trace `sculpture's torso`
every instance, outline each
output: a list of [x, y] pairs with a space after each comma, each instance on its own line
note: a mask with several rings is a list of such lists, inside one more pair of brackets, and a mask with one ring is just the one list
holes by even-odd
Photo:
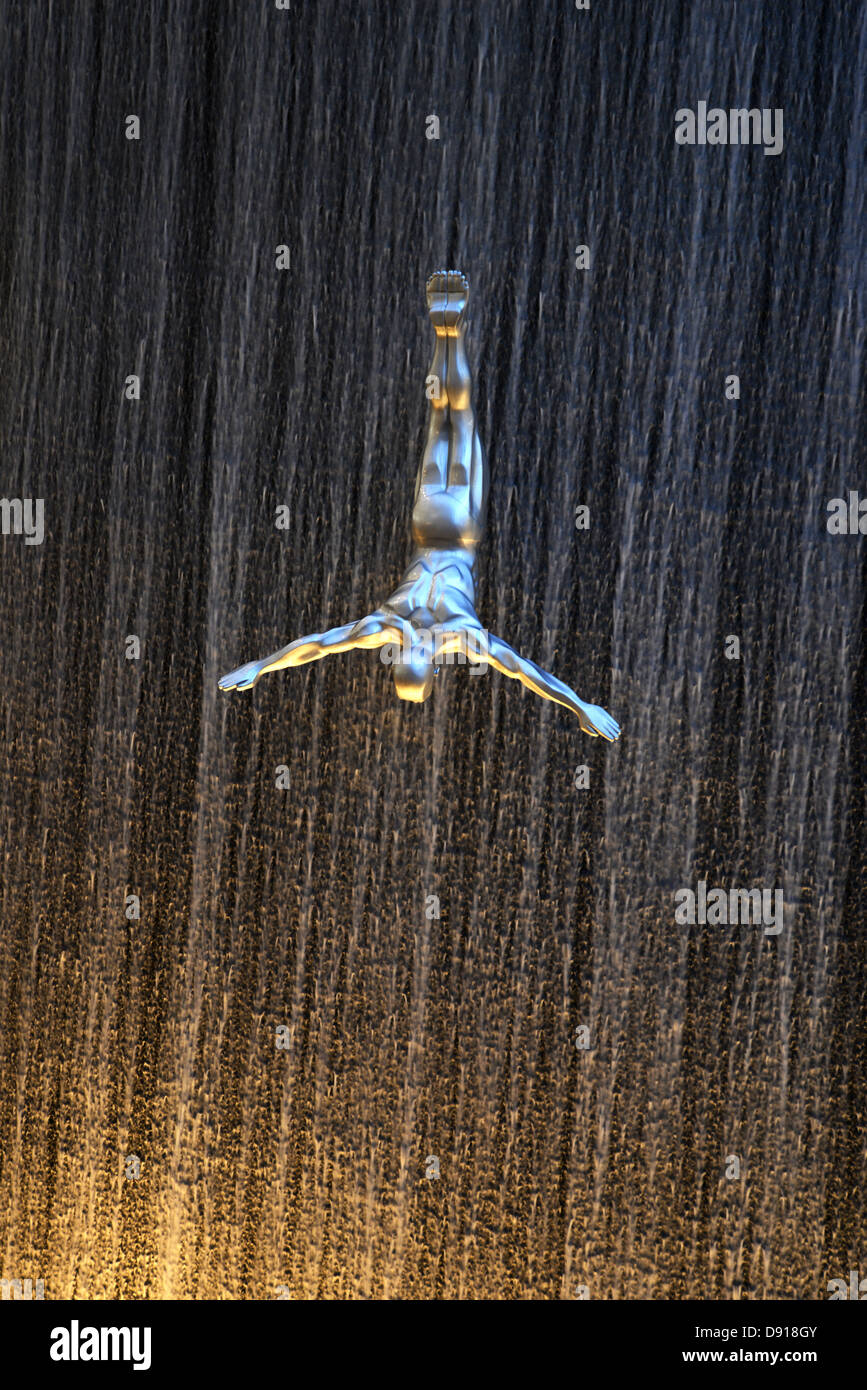
[[473, 573], [474, 551], [460, 547], [451, 549], [424, 546], [418, 547], [399, 585], [382, 606], [385, 610], [394, 612], [418, 628], [427, 628], [456, 617], [471, 618], [476, 621]]

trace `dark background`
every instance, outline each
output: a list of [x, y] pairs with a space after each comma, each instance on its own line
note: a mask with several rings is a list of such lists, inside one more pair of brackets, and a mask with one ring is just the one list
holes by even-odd
[[[827, 501], [867, 485], [864, 368], [867, 9], [855, 3], [558, 3], [301, 4], [281, 13], [267, 0], [3, 3], [0, 80], [0, 495], [46, 499], [45, 544], [0, 538], [0, 1253], [4, 1278], [45, 1278], [47, 1297], [360, 1297], [591, 1298], [827, 1298], [827, 1280], [867, 1268], [863, 1239], [867, 1054], [865, 994], [865, 539], [827, 534]], [[498, 675], [443, 671], [427, 706], [402, 705], [375, 653], [355, 653], [265, 678], [252, 694], [222, 695], [216, 679], [241, 662], [371, 610], [403, 571], [433, 342], [422, 294], [427, 274], [449, 264], [468, 274], [476, 412], [491, 468], [490, 522], [478, 572], [480, 620], [619, 719], [621, 743], [586, 740], [573, 717]], [[673, 112], [698, 104], [784, 108], [784, 149], [677, 147]], [[677, 926], [673, 893], [703, 877], [710, 886], [783, 888], [786, 928]], [[129, 374], [141, 375], [141, 401], [123, 398]], [[575, 530], [577, 504], [591, 506], [590, 531]], [[730, 372], [741, 376], [741, 400], [723, 397]], [[591, 270], [575, 270], [577, 245], [590, 245]], [[125, 919], [128, 893], [141, 896], [141, 919]]]

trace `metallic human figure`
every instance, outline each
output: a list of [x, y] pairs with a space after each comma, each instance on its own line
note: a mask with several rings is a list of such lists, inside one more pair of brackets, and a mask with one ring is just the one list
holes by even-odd
[[568, 686], [513, 650], [506, 642], [483, 629], [476, 614], [473, 574], [476, 550], [482, 535], [487, 497], [487, 478], [484, 457], [471, 402], [471, 379], [464, 341], [464, 318], [468, 296], [467, 280], [458, 271], [435, 272], [426, 283], [427, 302], [436, 337], [434, 355], [426, 383], [431, 406], [427, 437], [417, 478], [412, 523], [414, 555], [398, 587], [374, 612], [356, 622], [295, 640], [279, 651], [227, 674], [219, 682], [221, 689], [250, 689], [264, 673], [301, 665], [333, 653], [392, 645], [398, 650], [391, 669], [399, 697], [417, 703], [428, 699], [441, 658], [460, 652], [471, 661], [484, 662], [542, 696], [574, 711], [585, 733], [615, 741], [620, 735], [619, 725], [603, 708], [585, 703]]

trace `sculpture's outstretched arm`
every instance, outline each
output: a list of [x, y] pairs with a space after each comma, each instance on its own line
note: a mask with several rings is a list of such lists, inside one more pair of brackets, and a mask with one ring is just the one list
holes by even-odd
[[220, 678], [219, 685], [223, 690], [252, 688], [261, 675], [285, 668], [299, 666], [326, 656], [358, 648], [370, 649], [383, 646], [389, 642], [401, 642], [409, 625], [396, 615], [379, 610], [359, 620], [327, 631], [321, 634], [313, 634], [295, 640], [279, 651], [257, 661], [251, 662]]
[[536, 694], [568, 708], [577, 715], [583, 731], [592, 736], [600, 736], [612, 742], [619, 738], [620, 728], [614, 719], [601, 707], [584, 703], [570, 687], [529, 660], [519, 655], [507, 642], [479, 628], [478, 632], [471, 631], [467, 638], [467, 653], [470, 660], [484, 661], [507, 676], [517, 679]]

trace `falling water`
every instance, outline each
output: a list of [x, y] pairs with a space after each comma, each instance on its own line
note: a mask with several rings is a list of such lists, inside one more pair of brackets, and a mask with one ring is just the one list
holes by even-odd
[[[0, 488], [4, 497], [45, 499], [45, 543], [0, 539], [3, 674], [0, 803], [0, 1258], [4, 1277], [45, 1278], [47, 1297], [562, 1298], [825, 1297], [826, 1280], [863, 1263], [865, 1066], [864, 539], [827, 533], [827, 501], [866, 486], [864, 364], [867, 11], [853, 3], [493, 4], [276, 6], [184, 0], [45, 6], [6, 0], [0, 98]], [[444, 670], [427, 706], [401, 705], [375, 652], [340, 656], [225, 697], [216, 678], [242, 661], [371, 610], [403, 571], [432, 344], [422, 285], [443, 264], [468, 274], [476, 409], [491, 468], [490, 524], [478, 574], [481, 622], [615, 714], [625, 733], [614, 747], [586, 740], [571, 716], [497, 675]], [[699, 103], [783, 109], [785, 149], [677, 146], [674, 111]], [[697, 885], [782, 889], [785, 927], [678, 925], [674, 893]]]

